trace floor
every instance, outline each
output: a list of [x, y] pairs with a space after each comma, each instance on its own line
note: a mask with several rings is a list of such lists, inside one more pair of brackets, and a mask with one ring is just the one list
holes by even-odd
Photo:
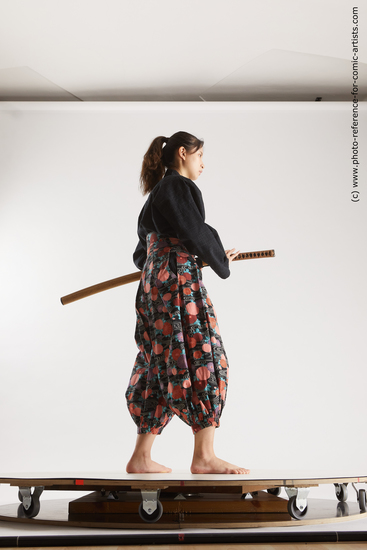
[[[235, 544], [215, 545], [214, 550], [239, 550], [243, 548], [247, 550], [305, 550], [366, 550], [367, 543], [354, 542], [350, 543], [317, 543], [313, 544], [303, 543], [295, 544], [291, 543], [267, 544]], [[182, 550], [182, 545], [147, 545], [145, 546], [139, 546], [139, 550]], [[137, 546], [127, 546], [102, 546], [92, 547], [96, 550], [108, 549], [109, 550], [136, 550]], [[203, 544], [201, 545], [185, 545], [185, 550], [213, 550], [213, 544]], [[60, 547], [42, 547], [42, 550], [60, 550]], [[85, 547], [75, 547], [69, 547], [75, 550], [85, 550]], [[38, 550], [38, 547], [27, 547], [31, 550]], [[10, 549], [15, 547], [6, 547]]]
[[197, 548], [203, 549], [209, 546], [218, 549], [238, 548], [245, 545], [247, 549], [278, 548], [304, 548], [306, 543], [316, 550], [335, 548], [342, 550], [346, 548], [367, 548], [367, 518], [335, 524], [312, 525], [300, 527], [289, 527], [246, 529], [197, 529], [170, 531], [147, 530], [143, 532], [135, 530], [105, 529], [92, 529], [69, 527], [59, 528], [51, 526], [33, 526], [8, 522], [0, 522], [0, 548], [6, 547], [10, 548], [26, 546], [30, 548], [34, 538], [34, 547], [40, 548], [67, 547], [122, 548], [136, 548], [137, 542], [139, 547], [155, 550], [171, 550], [184, 546], [186, 550]]

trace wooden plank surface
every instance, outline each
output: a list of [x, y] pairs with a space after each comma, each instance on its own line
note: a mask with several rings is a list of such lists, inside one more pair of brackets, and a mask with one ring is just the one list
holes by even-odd
[[[240, 494], [222, 494], [204, 493], [176, 500], [171, 494], [161, 493], [159, 499], [163, 506], [164, 514], [177, 514], [181, 513], [188, 514], [225, 514], [240, 513], [244, 514], [265, 513], [286, 513], [288, 520], [287, 504], [288, 500], [261, 491], [253, 498], [242, 499]], [[86, 514], [85, 519], [89, 519], [95, 514], [105, 514], [112, 517], [116, 514], [138, 513], [138, 509], [141, 502], [141, 496], [139, 492], [130, 492], [124, 493], [117, 499], [104, 498], [100, 493], [96, 492], [69, 502], [69, 516], [72, 520], [76, 514]]]
[[86, 472], [14, 473], [0, 474], [0, 483], [8, 484], [17, 486], [22, 485], [64, 486], [73, 487], [79, 482], [81, 486], [105, 486], [107, 481], [112, 486], [129, 486], [139, 488], [161, 488], [169, 486], [203, 486], [207, 485], [228, 486], [266, 487], [289, 486], [316, 486], [320, 484], [362, 482], [367, 482], [367, 472], [328, 471], [274, 470], [252, 470], [248, 475], [213, 474], [192, 474], [188, 472], [174, 472], [167, 474], [128, 474], [124, 472]]

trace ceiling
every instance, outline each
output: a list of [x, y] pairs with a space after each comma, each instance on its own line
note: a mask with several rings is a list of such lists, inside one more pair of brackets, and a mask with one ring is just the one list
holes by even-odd
[[[0, 0], [0, 101], [261, 101], [350, 101], [352, 97], [352, 60], [353, 4], [344, 0], [263, 0], [259, 3], [243, 0]], [[367, 21], [367, 0], [353, 3], [358, 6], [358, 101], [367, 101], [367, 33], [362, 21]]]

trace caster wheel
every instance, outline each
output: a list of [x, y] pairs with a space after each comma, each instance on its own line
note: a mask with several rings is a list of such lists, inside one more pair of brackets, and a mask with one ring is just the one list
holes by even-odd
[[364, 489], [360, 489], [358, 498], [360, 510], [361, 512], [365, 512], [367, 511], [366, 504], [366, 490]]
[[272, 495], [277, 496], [279, 496], [281, 492], [281, 488], [279, 487], [275, 488], [273, 488], [267, 489], [267, 492]]
[[348, 497], [348, 493], [347, 484], [342, 484], [338, 485], [335, 485], [335, 490], [337, 499], [341, 502], [343, 502], [347, 501]]
[[160, 501], [157, 501], [157, 509], [151, 514], [149, 514], [145, 511], [143, 507], [143, 503], [141, 502], [139, 506], [139, 514], [141, 518], [144, 521], [149, 523], [153, 523], [158, 521], [161, 517], [163, 513], [163, 507]]
[[24, 508], [23, 504], [21, 504], [18, 508], [18, 517], [32, 518], [37, 516], [40, 510], [40, 504], [39, 499], [35, 498], [37, 499], [32, 498], [31, 506], [27, 509]]
[[31, 493], [31, 488], [24, 487], [20, 487], [18, 493], [18, 498], [22, 504], [18, 508], [18, 517], [27, 518], [32, 518], [38, 515], [40, 508], [40, 497], [44, 489], [41, 485], [37, 487], [35, 487], [33, 493]]
[[305, 507], [303, 511], [301, 511], [297, 508], [296, 503], [296, 496], [292, 496], [289, 500], [287, 505], [288, 509], [288, 513], [290, 514], [292, 518], [300, 520], [301, 519], [306, 515], [308, 510], [308, 506]]

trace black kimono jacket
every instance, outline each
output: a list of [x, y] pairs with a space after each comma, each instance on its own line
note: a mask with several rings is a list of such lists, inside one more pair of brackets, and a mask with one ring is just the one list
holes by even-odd
[[152, 190], [138, 218], [138, 230], [139, 242], [133, 255], [133, 262], [142, 271], [147, 255], [146, 235], [152, 231], [164, 236], [177, 237], [186, 247], [190, 254], [197, 256], [199, 260], [206, 262], [221, 278], [225, 279], [230, 275], [229, 262], [217, 231], [205, 222], [205, 211], [201, 192], [197, 185], [190, 179], [180, 175], [178, 171], [171, 169], [167, 169], [164, 176]]

